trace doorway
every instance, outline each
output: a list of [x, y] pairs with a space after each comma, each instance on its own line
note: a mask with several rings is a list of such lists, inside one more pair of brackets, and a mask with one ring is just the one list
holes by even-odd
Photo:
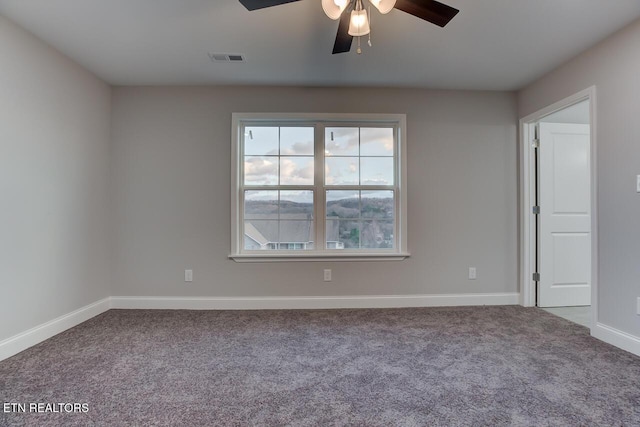
[[595, 88], [590, 88], [533, 114], [521, 120], [521, 291], [523, 305], [540, 307], [574, 322], [590, 327], [594, 325], [597, 301], [597, 256], [595, 162]]

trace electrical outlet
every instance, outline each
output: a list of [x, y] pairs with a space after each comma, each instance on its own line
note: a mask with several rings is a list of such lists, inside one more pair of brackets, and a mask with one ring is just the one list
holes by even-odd
[[469, 269], [468, 276], [469, 280], [476, 280], [477, 276], [477, 272], [475, 267], [469, 267]]
[[330, 269], [324, 269], [324, 281], [327, 282], [331, 282], [332, 280], [332, 270]]
[[186, 271], [185, 269], [184, 280], [186, 282], [192, 282], [193, 280], [193, 270], [189, 269], [187, 269]]

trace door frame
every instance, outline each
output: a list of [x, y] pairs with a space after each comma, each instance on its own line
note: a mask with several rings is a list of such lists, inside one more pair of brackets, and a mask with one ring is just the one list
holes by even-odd
[[534, 307], [536, 287], [533, 278], [536, 255], [536, 221], [531, 209], [535, 206], [535, 159], [532, 142], [534, 138], [535, 124], [543, 118], [551, 114], [585, 100], [589, 100], [590, 124], [590, 141], [591, 163], [590, 169], [591, 205], [591, 328], [592, 332], [597, 322], [598, 286], [598, 264], [597, 179], [597, 148], [596, 141], [597, 137], [596, 120], [596, 87], [592, 86], [520, 119], [519, 123], [520, 197], [520, 225], [519, 229], [520, 253], [520, 304], [526, 307]]

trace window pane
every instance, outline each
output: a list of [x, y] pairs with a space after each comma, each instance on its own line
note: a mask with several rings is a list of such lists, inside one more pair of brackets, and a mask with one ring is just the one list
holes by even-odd
[[264, 250], [275, 249], [274, 245], [277, 241], [278, 237], [278, 221], [272, 220], [245, 220], [244, 227], [244, 249], [249, 250]]
[[392, 221], [383, 221], [374, 220], [370, 221], [363, 221], [361, 227], [361, 248], [393, 248], [393, 238], [394, 226]]
[[394, 185], [394, 180], [393, 157], [360, 157], [361, 173], [361, 185]]
[[246, 156], [244, 164], [244, 185], [278, 185], [278, 157], [252, 157]]
[[359, 195], [359, 191], [326, 191], [326, 198], [327, 202], [326, 213], [327, 218], [358, 218], [360, 214]]
[[[360, 237], [359, 222], [351, 220], [327, 220], [327, 230], [337, 225], [337, 241], [340, 248], [349, 249], [358, 249], [360, 245]], [[335, 236], [329, 236], [327, 233], [327, 248], [329, 248], [330, 244], [334, 240], [330, 240]], [[329, 224], [333, 222], [338, 224]]]
[[325, 231], [326, 235], [326, 249], [344, 249], [344, 244], [340, 241], [339, 237], [340, 221], [335, 217], [326, 219]]
[[297, 190], [293, 190], [289, 191], [280, 191], [280, 213], [283, 218], [287, 218], [287, 215], [299, 215], [298, 219], [302, 219], [313, 218], [314, 209], [313, 200], [313, 191]]
[[329, 127], [325, 129], [325, 156], [359, 156], [359, 128], [335, 127]]
[[[282, 120], [265, 115], [265, 121], [257, 121], [250, 115], [240, 120], [241, 138], [235, 142], [241, 144], [235, 151], [239, 156], [241, 175], [232, 177], [242, 206], [237, 206], [242, 218], [238, 239], [239, 246], [248, 251], [296, 251], [301, 255], [323, 250], [348, 252], [390, 252], [394, 249], [396, 228], [401, 225], [397, 218], [400, 213], [396, 211], [401, 192], [398, 172], [400, 167], [398, 155], [402, 143], [396, 122], [387, 119], [378, 121], [368, 120], [361, 122], [354, 118], [338, 116], [331, 127], [326, 127], [324, 120], [307, 120], [296, 122], [295, 118]], [[317, 200], [324, 200], [325, 206], [314, 205]], [[316, 218], [317, 211], [323, 211], [323, 217]], [[320, 128], [325, 134], [317, 139]], [[324, 176], [321, 183], [315, 179]], [[320, 235], [320, 242], [313, 242]]]
[[393, 128], [361, 128], [360, 131], [360, 156], [394, 156], [394, 145]]
[[278, 219], [278, 191], [245, 191], [244, 219], [260, 219], [264, 220], [269, 219]]
[[306, 250], [313, 249], [313, 242], [315, 234], [313, 215], [313, 191], [307, 190], [265, 191], [253, 191], [247, 190], [245, 194], [245, 225], [244, 248], [248, 250]]
[[314, 127], [282, 127], [280, 130], [280, 154], [285, 155], [301, 155], [314, 156]]
[[361, 191], [361, 218], [378, 219], [394, 219], [394, 191]]
[[308, 248], [314, 242], [314, 222], [310, 219], [305, 220], [286, 220], [280, 221], [279, 234], [280, 249], [285, 250], [298, 250]]
[[359, 157], [337, 157], [335, 158], [325, 158], [325, 185], [357, 185], [359, 182]]
[[279, 138], [279, 127], [257, 127], [245, 127], [244, 140], [244, 155], [278, 155], [279, 151], [279, 146], [278, 142]]
[[280, 157], [280, 185], [313, 185], [314, 181], [314, 157]]

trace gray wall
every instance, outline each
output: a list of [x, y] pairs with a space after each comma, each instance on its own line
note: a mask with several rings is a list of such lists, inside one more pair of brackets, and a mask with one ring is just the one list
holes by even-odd
[[108, 176], [111, 90], [107, 85], [0, 15], [0, 170], [0, 341], [110, 295], [109, 282]]
[[[517, 208], [516, 99], [513, 93], [380, 89], [344, 89], [240, 87], [194, 87], [188, 88], [114, 87], [112, 131], [113, 213], [113, 296], [279, 296], [425, 294], [517, 292]], [[232, 112], [310, 112], [407, 113], [408, 126], [408, 222], [410, 259], [400, 262], [305, 262], [240, 264], [228, 259], [230, 248], [230, 137]], [[194, 268], [194, 283], [183, 283], [183, 269]], [[322, 268], [333, 268], [333, 280], [330, 284], [322, 281]], [[467, 280], [468, 266], [478, 267], [478, 281]]]
[[640, 173], [640, 121], [638, 117], [640, 110], [640, 20], [577, 57], [519, 92], [518, 96], [519, 116], [523, 117], [592, 85], [597, 87], [596, 106], [597, 155], [599, 242], [599, 297], [598, 317], [600, 322], [640, 338], [640, 318], [636, 313], [636, 302], [640, 294], [640, 194], [636, 193], [636, 175]]

